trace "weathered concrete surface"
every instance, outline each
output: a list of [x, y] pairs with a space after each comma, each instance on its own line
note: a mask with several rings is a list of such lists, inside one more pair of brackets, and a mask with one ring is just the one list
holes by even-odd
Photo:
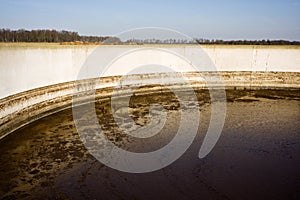
[[[97, 81], [96, 88], [103, 88], [116, 86], [118, 78], [134, 66], [154, 63], [173, 67], [175, 71], [184, 73], [194, 87], [205, 87], [204, 79], [206, 71], [212, 71], [209, 76], [215, 76], [217, 70], [221, 72], [225, 87], [231, 87], [251, 88], [258, 87], [269, 87], [299, 88], [300, 58], [300, 47], [292, 47], [228, 46], [204, 46], [200, 48], [194, 45], [178, 46], [159, 45], [155, 46], [102, 46], [97, 48], [103, 57], [112, 60], [119, 54], [137, 49], [134, 53], [118, 58], [103, 75], [107, 78]], [[16, 129], [41, 117], [48, 115], [71, 105], [71, 98], [74, 87], [73, 81], [77, 79], [79, 71], [85, 62], [97, 47], [93, 46], [65, 47], [46, 44], [38, 45], [21, 46], [1, 44], [0, 49], [0, 138]], [[160, 75], [150, 74], [130, 76], [132, 86], [138, 84], [143, 80], [155, 81], [161, 79]], [[202, 71], [201, 75], [190, 73], [196, 70], [189, 63], [174, 54], [165, 52], [174, 52], [190, 59], [199, 61], [198, 65], [205, 66], [197, 70]], [[86, 73], [80, 79], [100, 77], [97, 73], [88, 68]], [[209, 64], [214, 64], [216, 68], [205, 68]], [[104, 61], [99, 66], [106, 66]], [[169, 79], [167, 74], [163, 79]], [[172, 75], [169, 80], [173, 79]], [[162, 49], [167, 51], [160, 51]]]
[[[67, 82], [65, 83], [57, 84], [31, 90], [7, 97], [0, 100], [0, 138], [4, 137], [15, 130], [40, 118], [54, 113], [67, 108], [71, 106], [73, 94], [75, 90], [75, 82]], [[228, 89], [260, 89], [264, 88], [271, 89], [294, 89], [299, 90], [300, 86], [300, 78], [299, 73], [295, 72], [224, 72], [220, 73], [212, 72], [197, 73], [191, 72], [182, 74], [188, 82], [180, 82], [170, 83], [170, 86], [175, 87], [182, 87], [191, 86], [195, 88], [207, 88], [208, 85], [204, 78], [217, 76], [221, 77], [223, 86]], [[166, 80], [176, 80], [178, 73], [172, 73], [166, 74], [162, 73], [160, 74], [152, 74], [130, 75], [127, 76], [128, 82], [131, 86], [140, 86], [142, 81], [151, 84], [158, 84], [162, 78]], [[114, 76], [112, 77], [106, 77], [99, 79], [90, 79], [85, 82], [87, 84], [95, 84], [95, 87], [101, 91], [97, 95], [102, 97], [107, 96], [111, 96], [112, 92], [112, 88], [118, 85], [121, 77], [119, 76]], [[119, 91], [120, 95], [128, 93], [124, 84], [123, 88]], [[210, 86], [218, 88], [220, 86], [219, 82], [211, 82]], [[151, 90], [155, 91], [162, 89], [158, 86], [151, 89]], [[139, 92], [151, 93], [148, 88]]]
[[[135, 49], [141, 50], [145, 48], [150, 48], [149, 51], [137, 51], [133, 54], [123, 57], [113, 64], [105, 76], [111, 76], [122, 75], [125, 69], [134, 65], [142, 65], [151, 63], [156, 59], [160, 64], [170, 66], [180, 72], [192, 71], [192, 67], [185, 64], [182, 60], [171, 54], [167, 54], [162, 51], [157, 51], [153, 48], [164, 49], [171, 52], [175, 52], [190, 59], [198, 59], [203, 67], [202, 71], [207, 71], [212, 69], [205, 68], [208, 56], [218, 71], [267, 71], [300, 72], [300, 47], [284, 47], [239, 46], [205, 46], [201, 49], [197, 46], [190, 45], [184, 46], [176, 46], [171, 47], [167, 45], [151, 46], [144, 45], [140, 46], [100, 46], [99, 51], [103, 57], [111, 60], [125, 52], [131, 51]], [[75, 80], [81, 67], [90, 54], [95, 50], [96, 46], [63, 47], [59, 46], [45, 45], [46, 44], [19, 47], [15, 45], [6, 45], [0, 44], [0, 98], [26, 91], [32, 89], [46, 86]], [[93, 78], [97, 77], [97, 73], [89, 73], [85, 78]], [[99, 67], [106, 64], [100, 62], [104, 59], [99, 59]]]

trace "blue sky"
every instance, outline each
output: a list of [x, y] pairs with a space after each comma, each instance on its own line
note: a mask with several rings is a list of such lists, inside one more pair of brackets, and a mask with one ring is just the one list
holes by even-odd
[[111, 35], [126, 30], [138, 27], [148, 27], [150, 26], [171, 28], [187, 34], [193, 37], [215, 39], [277, 39], [300, 40], [300, 0], [251, 0], [247, 1], [239, 0], [136, 0], [88, 0], [84, 1], [74, 0], [54, 0], [50, 1], [34, 0], [0, 0], [0, 27], [4, 28], [17, 29], [21, 28], [30, 29], [46, 29], [69, 30], [76, 31], [83, 35]]

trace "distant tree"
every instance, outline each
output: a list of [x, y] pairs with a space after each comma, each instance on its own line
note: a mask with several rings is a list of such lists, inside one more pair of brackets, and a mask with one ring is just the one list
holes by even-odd
[[67, 31], [63, 30], [62, 31], [52, 30], [33, 30], [29, 31], [24, 29], [15, 30], [5, 29], [1, 28], [3, 29], [0, 29], [0, 42], [68, 42], [77, 41], [96, 42], [100, 42], [105, 40], [109, 38], [110, 37], [94, 36], [81, 36], [76, 32]]

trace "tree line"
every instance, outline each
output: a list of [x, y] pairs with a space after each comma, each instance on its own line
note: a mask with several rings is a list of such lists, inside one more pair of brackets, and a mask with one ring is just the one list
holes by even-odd
[[300, 45], [300, 41], [296, 41], [280, 40], [226, 40], [210, 40], [200, 39], [196, 39], [196, 42], [199, 44], [218, 44], [235, 45]]
[[43, 30], [27, 30], [23, 29], [15, 30], [5, 29], [1, 28], [0, 31], [0, 42], [73, 42], [77, 41], [88, 42], [103, 42], [109, 44], [216, 44], [239, 45], [300, 45], [300, 41], [274, 40], [229, 40], [201, 39], [203, 38], [190, 40], [184, 39], [166, 39], [162, 40], [153, 38], [154, 39], [130, 39], [126, 41], [122, 42], [119, 38], [115, 37], [103, 36], [80, 36], [77, 32], [69, 31], [61, 30], [63, 31], [41, 29]]
[[193, 39], [189, 40], [185, 39], [167, 39], [163, 40], [155, 39], [131, 39], [126, 41], [126, 43], [135, 44], [216, 44], [237, 45], [300, 45], [300, 41], [276, 40], [229, 40], [201, 39]]
[[96, 42], [101, 42], [109, 39], [111, 37], [103, 36], [81, 36], [76, 32], [61, 30], [63, 31], [51, 30], [28, 30], [22, 29], [16, 30], [4, 29], [0, 29], [0, 42], [71, 42], [75, 41]]

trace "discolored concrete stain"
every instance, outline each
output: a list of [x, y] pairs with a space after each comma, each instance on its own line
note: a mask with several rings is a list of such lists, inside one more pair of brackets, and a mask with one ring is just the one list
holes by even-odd
[[[79, 82], [71, 81], [39, 88], [19, 93], [0, 99], [0, 139], [21, 127], [43, 117], [47, 116], [71, 107], [73, 94], [76, 87], [96, 86], [95, 88], [102, 91], [97, 93], [97, 98], [102, 98], [110, 96], [113, 90], [120, 82], [122, 76], [107, 77], [83, 80]], [[187, 86], [197, 89], [204, 89], [208, 87], [216, 87], [223, 86], [227, 89], [246, 89], [250, 90], [255, 89], [295, 89], [299, 91], [300, 83], [300, 77], [298, 72], [233, 72], [203, 72], [199, 73], [195, 72], [177, 73], [164, 73], [142, 74], [129, 75], [126, 77], [132, 86], [138, 86], [144, 80], [155, 83], [160, 82], [162, 78], [165, 80], [177, 80], [178, 75], [183, 76], [187, 82], [183, 83], [179, 81], [171, 84], [175, 87], [180, 87], [183, 89]], [[149, 93], [163, 89], [158, 86], [152, 88], [150, 92], [148, 87], [140, 93]], [[207, 83], [206, 78], [215, 78], [220, 77], [220, 81]], [[119, 90], [120, 95], [127, 93], [126, 87]]]
[[[151, 173], [141, 174], [132, 174], [120, 172], [106, 167], [89, 154], [82, 143], [75, 127], [71, 109], [66, 109], [33, 122], [7, 136], [0, 141], [0, 196], [4, 199], [202, 199], [299, 199], [300, 178], [299, 174], [300, 160], [299, 156], [300, 148], [300, 97], [299, 90], [227, 90], [227, 111], [225, 125], [220, 139], [211, 153], [203, 159], [198, 159], [198, 152], [210, 121], [210, 99], [208, 91], [199, 89], [197, 95], [199, 101], [201, 116], [200, 127], [194, 143], [183, 156], [171, 165], [163, 169]], [[124, 120], [122, 126], [128, 129], [147, 124], [151, 120], [156, 120], [155, 115], [149, 116], [149, 106], [154, 103], [160, 103], [168, 112], [168, 117], [165, 126], [158, 135], [145, 139], [136, 139], [125, 134], [118, 127], [113, 118], [109, 98], [97, 98], [96, 103], [96, 111], [100, 126], [111, 141], [121, 148], [137, 152], [147, 152], [160, 148], [168, 143], [174, 136], [177, 130], [180, 115], [179, 110], [193, 109], [195, 103], [185, 99], [181, 107], [173, 93], [166, 91], [162, 93], [157, 93], [136, 95], [131, 98], [129, 109], [131, 118], [136, 122], [132, 125]], [[90, 112], [85, 114], [81, 120], [89, 121]], [[81, 127], [91, 132], [93, 127]]]

